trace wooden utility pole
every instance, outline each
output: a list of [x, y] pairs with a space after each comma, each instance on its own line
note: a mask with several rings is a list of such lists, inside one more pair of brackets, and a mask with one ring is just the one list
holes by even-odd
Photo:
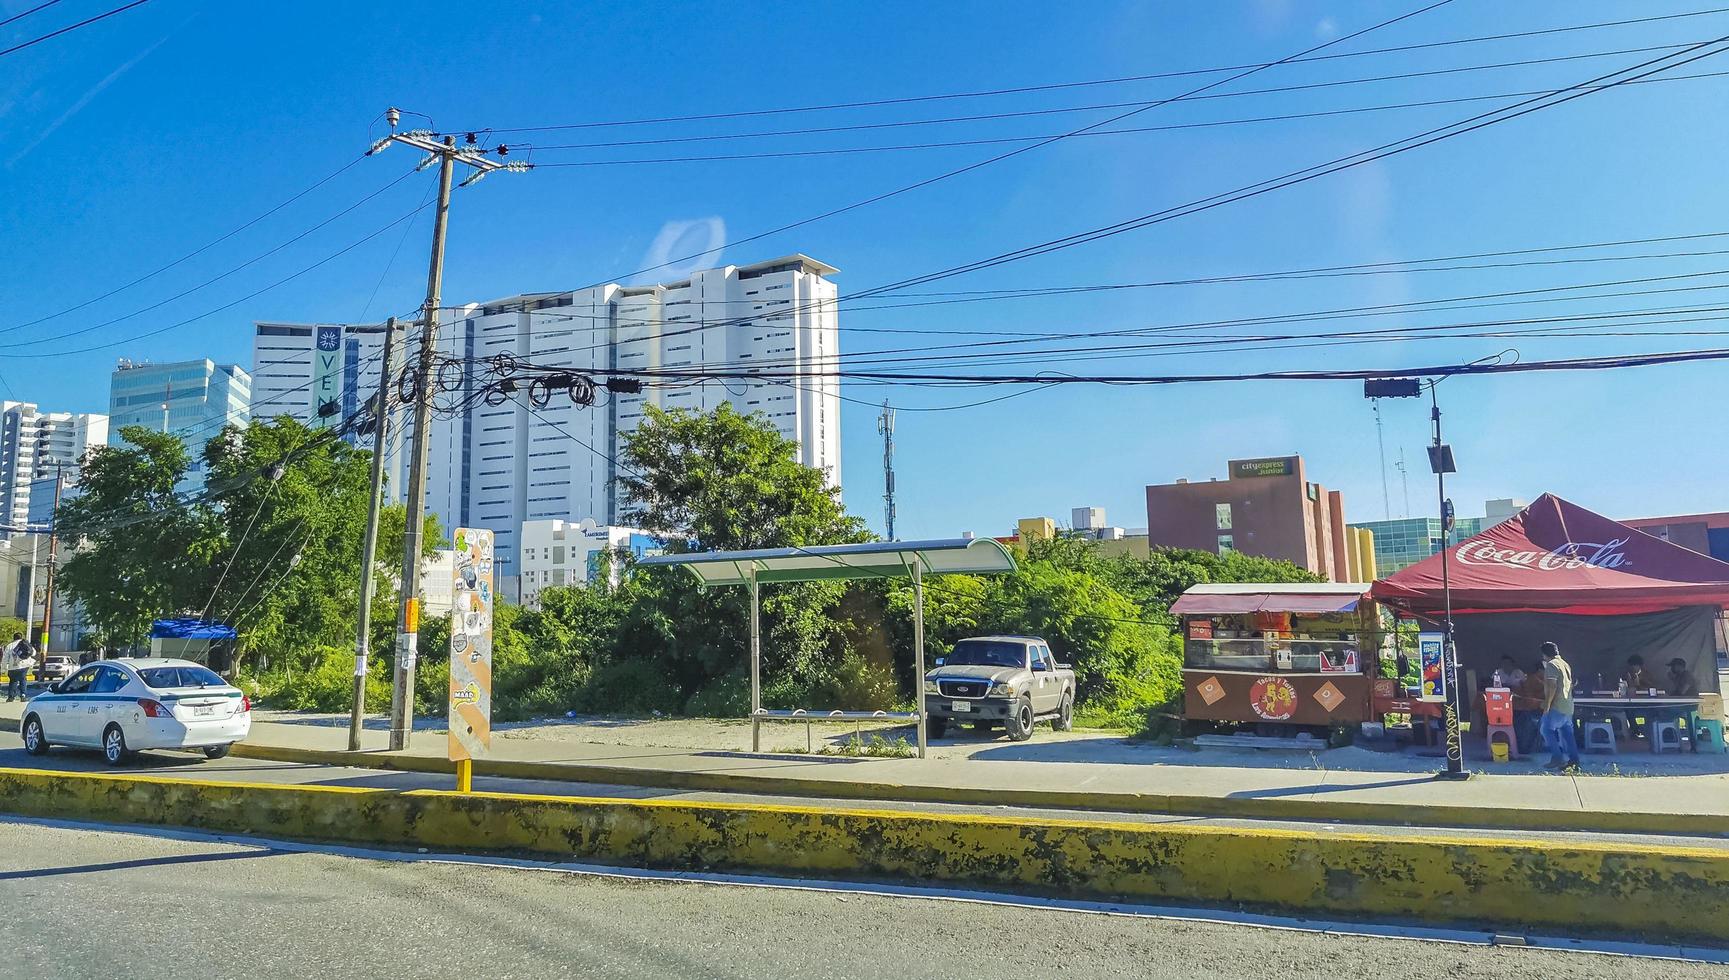
[[374, 438], [369, 507], [363, 545], [353, 690], [348, 745], [350, 751], [358, 751], [365, 706], [365, 690], [368, 673], [370, 616], [376, 560], [376, 548], [383, 489], [385, 452], [390, 429], [394, 339], [397, 329], [396, 317], [390, 317], [386, 323], [380, 367], [381, 378], [374, 409]]

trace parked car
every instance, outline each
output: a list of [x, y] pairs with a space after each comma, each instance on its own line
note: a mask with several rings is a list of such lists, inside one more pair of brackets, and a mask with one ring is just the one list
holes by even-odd
[[37, 679], [44, 683], [51, 683], [63, 680], [70, 676], [77, 666], [72, 657], [66, 654], [47, 654], [41, 659], [41, 664], [36, 671]]
[[221, 758], [250, 732], [250, 705], [246, 696], [208, 668], [187, 660], [149, 658], [99, 661], [86, 666], [27, 701], [22, 718], [21, 732], [26, 750], [35, 756], [45, 753], [51, 745], [99, 748], [110, 764], [121, 764], [139, 749], [201, 749], [209, 759]]
[[1075, 694], [1075, 676], [1069, 665], [1057, 663], [1046, 642], [1039, 637], [1011, 636], [990, 636], [962, 639], [936, 669], [927, 673], [923, 684], [927, 735], [941, 738], [952, 722], [973, 722], [981, 731], [1000, 723], [1011, 740], [1022, 741], [1030, 738], [1035, 721], [1049, 719], [1057, 731], [1071, 730]]

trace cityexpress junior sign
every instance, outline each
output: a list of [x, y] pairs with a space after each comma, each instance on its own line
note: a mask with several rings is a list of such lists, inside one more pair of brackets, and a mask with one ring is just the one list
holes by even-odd
[[1291, 457], [1282, 457], [1232, 461], [1230, 465], [1232, 478], [1289, 476], [1295, 473], [1295, 460]]

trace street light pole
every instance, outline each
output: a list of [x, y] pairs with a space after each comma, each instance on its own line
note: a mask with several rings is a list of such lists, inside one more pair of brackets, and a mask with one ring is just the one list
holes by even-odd
[[1454, 524], [1453, 508], [1445, 493], [1445, 473], [1456, 471], [1452, 450], [1442, 439], [1441, 415], [1433, 381], [1428, 384], [1432, 403], [1433, 443], [1430, 448], [1431, 466], [1437, 478], [1438, 502], [1442, 528], [1441, 567], [1444, 605], [1443, 636], [1443, 669], [1446, 698], [1444, 709], [1446, 768], [1437, 775], [1445, 779], [1468, 779], [1470, 774], [1463, 767], [1460, 727], [1461, 700], [1458, 657], [1455, 643], [1450, 582], [1449, 536]]

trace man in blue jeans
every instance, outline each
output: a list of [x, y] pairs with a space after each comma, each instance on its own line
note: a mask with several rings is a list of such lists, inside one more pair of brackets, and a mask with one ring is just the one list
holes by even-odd
[[1544, 701], [1540, 727], [1545, 744], [1551, 755], [1551, 760], [1545, 764], [1544, 769], [1555, 770], [1579, 766], [1581, 761], [1574, 726], [1573, 679], [1570, 666], [1561, 656], [1555, 642], [1544, 642], [1541, 647], [1543, 663]]

